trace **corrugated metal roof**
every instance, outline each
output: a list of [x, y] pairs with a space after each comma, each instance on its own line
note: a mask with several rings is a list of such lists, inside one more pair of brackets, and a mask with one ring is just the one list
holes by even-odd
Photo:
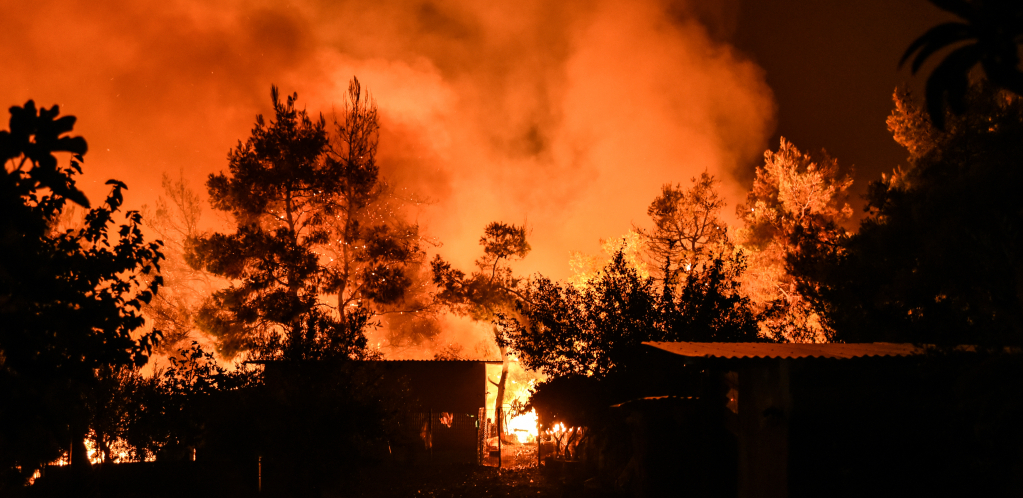
[[925, 353], [924, 349], [911, 344], [887, 343], [861, 343], [849, 344], [843, 343], [809, 344], [785, 343], [781, 344], [771, 343], [678, 342], [644, 342], [644, 344], [678, 355], [688, 357], [721, 358], [735, 359], [740, 358], [821, 358], [844, 359], [864, 357], [907, 356]]
[[[503, 364], [502, 360], [456, 360], [416, 359], [384, 359], [380, 360], [339, 360], [342, 361], [348, 361], [365, 363], [374, 362], [413, 362], [424, 363], [428, 362], [441, 363], [474, 363], [497, 364]], [[261, 364], [284, 363], [294, 362], [289, 360], [251, 360], [244, 362], [251, 364]], [[314, 363], [319, 360], [302, 360], [299, 362], [307, 362]]]
[[500, 360], [488, 360], [466, 359], [451, 360], [451, 359], [384, 359], [380, 360], [362, 360], [365, 361], [396, 362], [429, 362], [452, 363], [476, 363], [499, 364], [504, 363]]
[[700, 397], [692, 396], [680, 396], [667, 395], [663, 396], [655, 396], [638, 398], [609, 406], [612, 408], [617, 408], [634, 403], [669, 400], [673, 401], [684, 400], [698, 400]]

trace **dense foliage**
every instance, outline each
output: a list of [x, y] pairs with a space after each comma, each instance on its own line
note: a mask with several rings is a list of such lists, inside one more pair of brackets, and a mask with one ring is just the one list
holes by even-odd
[[[71, 201], [88, 208], [88, 199], [74, 186], [87, 146], [84, 138], [64, 136], [73, 129], [75, 117], [59, 117], [58, 107], [37, 109], [31, 100], [22, 107], [11, 107], [10, 130], [0, 131], [0, 159], [5, 167], [0, 179], [0, 299], [0, 449], [0, 484], [25, 481], [40, 465], [70, 451], [74, 463], [85, 458], [83, 441], [93, 414], [89, 401], [96, 391], [103, 370], [143, 365], [160, 335], [159, 330], [145, 330], [140, 308], [150, 301], [162, 283], [159, 276], [154, 277], [162, 257], [159, 242], [145, 242], [140, 226], [140, 213], [128, 211], [124, 225], [114, 226], [114, 214], [122, 204], [123, 183], [111, 179], [111, 191], [104, 203], [88, 211], [80, 227], [61, 230], [54, 228]], [[67, 152], [74, 155], [68, 166], [60, 166], [53, 152]]]
[[947, 53], [928, 78], [926, 85], [926, 104], [929, 117], [937, 129], [945, 130], [946, 108], [958, 117], [967, 111], [971, 71], [979, 64], [991, 86], [1023, 95], [1023, 72], [1020, 68], [1020, 48], [1023, 41], [1023, 5], [1013, 0], [974, 1], [966, 0], [930, 0], [934, 5], [960, 18], [960, 22], [946, 22], [931, 29], [915, 40], [906, 50], [900, 61], [900, 66], [916, 54], [912, 63], [913, 74], [919, 71], [927, 59], [946, 48], [956, 47]]
[[720, 256], [703, 262], [678, 279], [658, 283], [651, 277], [643, 278], [628, 263], [620, 251], [586, 287], [578, 288], [539, 276], [532, 279], [517, 306], [519, 317], [508, 314], [502, 315], [500, 323], [505, 330], [510, 344], [525, 366], [551, 376], [581, 375], [603, 377], [625, 366], [620, 360], [645, 341], [759, 341], [756, 321], [748, 299], [742, 295], [734, 274], [743, 270], [741, 255], [727, 260]]
[[[229, 153], [230, 173], [210, 175], [207, 185], [213, 207], [233, 214], [237, 228], [235, 232], [206, 234], [190, 240], [189, 264], [233, 281], [229, 288], [216, 292], [199, 313], [199, 325], [220, 339], [222, 352], [228, 355], [253, 347], [261, 357], [308, 358], [331, 356], [359, 358], [366, 351], [365, 329], [382, 306], [402, 301], [411, 284], [410, 275], [422, 259], [417, 226], [408, 224], [390, 211], [375, 161], [377, 125], [376, 109], [355, 79], [350, 85], [344, 117], [335, 121], [335, 135], [329, 135], [323, 117], [315, 121], [295, 107], [296, 94], [282, 102], [275, 87], [271, 93], [276, 118], [268, 123], [259, 115], [250, 137]], [[334, 303], [324, 302], [322, 296], [336, 296]]]
[[837, 161], [825, 153], [811, 154], [800, 151], [790, 142], [782, 138], [778, 150], [765, 152], [763, 165], [758, 167], [745, 203], [736, 207], [736, 214], [743, 224], [736, 234], [740, 247], [749, 253], [749, 264], [752, 269], [741, 276], [744, 290], [754, 303], [765, 335], [784, 342], [828, 342], [833, 332], [822, 323], [817, 312], [799, 290], [797, 282], [786, 267], [786, 261], [790, 256], [822, 246], [829, 247], [838, 243], [846, 233], [842, 225], [853, 213], [846, 201], [852, 180], [848, 175], [842, 175]]
[[99, 384], [88, 400], [92, 406], [89, 437], [98, 453], [97, 458], [103, 462], [158, 460], [191, 460], [197, 451], [205, 451], [209, 441], [218, 437], [211, 433], [211, 422], [218, 418], [217, 412], [232, 412], [220, 405], [226, 393], [259, 385], [262, 379], [254, 368], [236, 366], [232, 371], [219, 366], [214, 356], [194, 342], [189, 347], [178, 350], [169, 359], [169, 367], [157, 369], [151, 376], [144, 376], [138, 368], [104, 366], [99, 371]]
[[858, 232], [836, 247], [822, 247], [791, 260], [794, 271], [802, 275], [802, 288], [824, 312], [838, 339], [851, 342], [884, 341], [953, 345], [972, 344], [996, 346], [1023, 346], [1023, 211], [1017, 201], [1023, 161], [1023, 104], [1019, 97], [988, 88], [971, 90], [963, 116], [948, 113], [946, 131], [935, 129], [908, 98], [899, 97], [889, 125], [897, 139], [910, 151], [909, 168], [870, 184], [868, 214]]

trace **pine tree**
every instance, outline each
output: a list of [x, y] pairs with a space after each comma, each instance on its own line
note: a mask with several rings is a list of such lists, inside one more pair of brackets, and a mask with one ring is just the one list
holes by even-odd
[[655, 225], [652, 230], [640, 230], [648, 253], [648, 266], [660, 270], [662, 278], [675, 278], [680, 273], [687, 273], [700, 264], [717, 255], [732, 252], [725, 223], [719, 219], [719, 213], [726, 203], [715, 190], [716, 179], [705, 172], [698, 178], [692, 178], [692, 187], [685, 188], [680, 184], [675, 185], [667, 184], [663, 186], [661, 194], [652, 201], [647, 211]]
[[[234, 234], [214, 233], [191, 239], [189, 264], [232, 280], [232, 286], [214, 294], [199, 313], [199, 325], [221, 339], [222, 349], [227, 355], [254, 346], [264, 357], [309, 358], [326, 356], [359, 357], [366, 353], [365, 330], [386, 305], [402, 302], [411, 283], [410, 275], [423, 261], [417, 225], [406, 223], [393, 204], [386, 184], [380, 180], [375, 158], [378, 128], [376, 108], [355, 78], [350, 84], [343, 116], [334, 119], [335, 135], [328, 132], [324, 117], [314, 120], [295, 107], [296, 93], [282, 102], [275, 87], [271, 93], [276, 118], [268, 123], [258, 115], [250, 138], [229, 153], [229, 174], [210, 175], [207, 185], [213, 207], [233, 214], [237, 228]], [[322, 296], [337, 296], [332, 304]]]
[[745, 224], [738, 234], [739, 247], [749, 254], [749, 265], [753, 270], [744, 274], [743, 285], [763, 315], [762, 325], [773, 339], [796, 342], [826, 342], [831, 332], [821, 320], [819, 315], [797, 289], [797, 282], [787, 269], [787, 259], [802, 251], [809, 251], [821, 245], [837, 245], [846, 234], [841, 225], [851, 217], [852, 211], [846, 201], [852, 180], [848, 175], [840, 178], [837, 160], [824, 154], [820, 157], [801, 152], [790, 142], [782, 138], [778, 152], [766, 151], [764, 165], [757, 168], [754, 182], [745, 204], [737, 206], [736, 214]]
[[484, 249], [484, 255], [475, 262], [477, 269], [470, 276], [452, 267], [438, 255], [431, 263], [434, 282], [440, 289], [437, 297], [458, 314], [471, 317], [477, 321], [492, 323], [496, 342], [502, 357], [502, 371], [497, 386], [498, 391], [495, 403], [495, 416], [500, 413], [500, 408], [503, 404], [509, 369], [510, 353], [504, 328], [497, 326], [501, 317], [516, 314], [517, 301], [523, 298], [522, 292], [525, 282], [522, 278], [515, 277], [508, 263], [525, 257], [531, 249], [527, 241], [525, 226], [496, 222], [492, 222], [485, 229], [479, 243]]

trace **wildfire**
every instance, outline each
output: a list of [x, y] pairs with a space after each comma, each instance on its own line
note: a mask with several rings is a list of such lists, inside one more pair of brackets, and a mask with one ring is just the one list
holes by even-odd
[[562, 434], [566, 432], [566, 429], [563, 423], [559, 422], [553, 426], [546, 431], [545, 430], [545, 434], [550, 435]]
[[517, 416], [511, 417], [508, 422], [507, 434], [516, 437], [520, 443], [533, 442], [536, 440], [538, 433], [538, 418], [534, 409]]
[[[130, 462], [131, 458], [126, 445], [123, 441], [115, 440], [112, 444], [111, 459], [112, 463]], [[84, 443], [90, 464], [95, 465], [104, 463], [104, 456], [102, 452], [95, 444], [91, 438], [86, 438]], [[70, 456], [66, 451], [57, 459], [49, 463], [50, 466], [63, 466], [70, 465]], [[150, 462], [155, 461], [155, 455], [147, 453], [143, 461]]]

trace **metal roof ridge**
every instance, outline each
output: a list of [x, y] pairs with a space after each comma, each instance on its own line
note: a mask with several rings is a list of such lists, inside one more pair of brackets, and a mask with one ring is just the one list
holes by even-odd
[[712, 357], [736, 359], [755, 358], [817, 358], [846, 359], [864, 357], [900, 357], [925, 353], [927, 348], [905, 343], [759, 343], [687, 342], [647, 341], [642, 344], [663, 350], [676, 355], [692, 357]]

